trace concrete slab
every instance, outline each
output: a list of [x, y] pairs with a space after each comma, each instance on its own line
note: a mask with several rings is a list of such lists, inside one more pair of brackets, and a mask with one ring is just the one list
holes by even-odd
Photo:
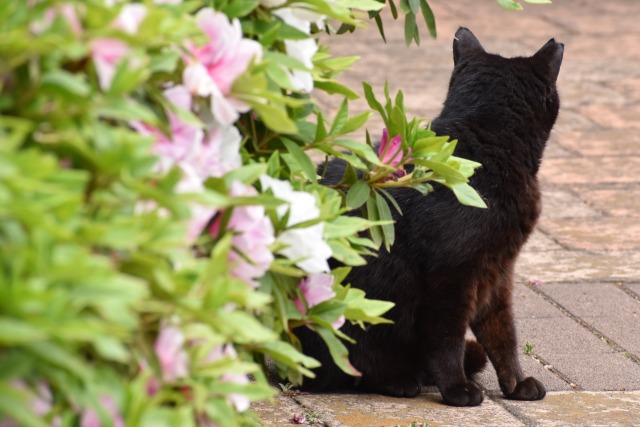
[[252, 403], [251, 408], [257, 415], [261, 422], [261, 425], [278, 427], [282, 426], [296, 425], [301, 424], [294, 422], [294, 416], [298, 416], [301, 421], [300, 415], [305, 415], [305, 419], [310, 418], [305, 414], [306, 410], [300, 405], [294, 401], [291, 397], [284, 395], [277, 395], [274, 399], [266, 401]]
[[299, 396], [299, 400], [306, 406], [324, 415], [328, 425], [335, 427], [407, 426], [414, 422], [431, 427], [458, 426], [503, 426], [507, 427], [524, 426], [523, 423], [490, 399], [486, 398], [481, 406], [469, 408], [457, 408], [444, 405], [439, 394], [427, 393], [412, 399], [386, 397], [377, 395], [361, 394], [327, 394], [305, 395]]
[[581, 220], [562, 218], [542, 218], [538, 225], [546, 234], [553, 235], [561, 245], [569, 248], [593, 252], [624, 251], [640, 250], [640, 222], [637, 218], [619, 217], [605, 217], [601, 218], [590, 218]]
[[570, 353], [559, 354], [553, 353], [549, 354], [541, 353], [547, 363], [570, 379], [570, 382], [576, 384], [584, 390], [593, 391], [611, 391], [640, 390], [640, 367], [619, 353], [601, 353], [597, 351], [589, 352], [589, 350], [577, 349]]
[[581, 157], [572, 159], [558, 158], [551, 158], [545, 159], [542, 163], [540, 171], [540, 178], [544, 183], [557, 184], [587, 184], [616, 183], [640, 183], [640, 175], [628, 173], [621, 173], [621, 171], [630, 170], [638, 170], [640, 167], [640, 157]]
[[612, 281], [616, 280], [629, 281], [637, 281], [640, 277], [640, 252], [611, 252], [604, 254], [594, 254], [582, 252], [558, 251], [548, 251], [546, 252], [529, 253], [527, 252], [521, 253], [516, 266], [516, 274], [524, 281], [535, 276], [547, 283], [555, 282], [600, 281]]
[[539, 289], [569, 310], [573, 314], [581, 318], [609, 338], [613, 339], [618, 345], [631, 352], [640, 355], [640, 303], [612, 284], [578, 283], [574, 284], [543, 284]]
[[[640, 135], [635, 131], [631, 129], [598, 129], [600, 130], [581, 131], [569, 131], [563, 132], [559, 141], [560, 145], [574, 152], [578, 155], [586, 156], [621, 155], [640, 155]], [[615, 152], [611, 152], [612, 147], [615, 147]]]
[[[618, 188], [592, 189], [583, 188], [580, 194], [580, 198], [598, 210], [604, 212], [608, 215], [615, 217], [637, 218], [636, 219], [640, 217], [640, 193], [633, 187], [622, 187]], [[635, 145], [640, 149], [640, 139]]]
[[640, 425], [640, 391], [630, 392], [563, 392], [549, 393], [542, 401], [532, 402], [502, 401], [507, 407], [514, 408], [530, 419], [535, 420], [535, 425], [541, 427], [625, 427]]
[[543, 193], [542, 202], [543, 209], [541, 216], [541, 220], [547, 219], [570, 218], [596, 218], [601, 216], [601, 213], [587, 204], [577, 195], [569, 191], [563, 190], [548, 190]]
[[549, 236], [543, 233], [540, 229], [536, 228], [529, 238], [522, 251], [527, 252], [533, 253], [543, 251], [556, 251], [563, 250], [563, 247], [554, 240]]

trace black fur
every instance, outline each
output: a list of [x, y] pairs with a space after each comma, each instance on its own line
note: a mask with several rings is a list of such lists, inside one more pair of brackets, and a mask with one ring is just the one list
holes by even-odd
[[[483, 400], [482, 392], [472, 381], [473, 375], [483, 368], [487, 355], [496, 369], [501, 389], [507, 398], [526, 400], [542, 399], [546, 388], [538, 381], [524, 375], [518, 360], [511, 299], [514, 262], [521, 248], [532, 231], [540, 211], [540, 194], [536, 177], [545, 146], [559, 110], [556, 82], [565, 47], [552, 39], [531, 58], [508, 58], [486, 53], [474, 35], [467, 28], [460, 28], [453, 43], [454, 67], [447, 98], [440, 116], [432, 122], [435, 133], [459, 140], [455, 155], [482, 163], [470, 183], [486, 201], [488, 210], [462, 206], [448, 189], [440, 187], [426, 197], [412, 189], [394, 189], [392, 193], [404, 213], [396, 216], [396, 241], [390, 253], [383, 249], [367, 265], [353, 270], [346, 281], [364, 290], [369, 298], [393, 301], [396, 305], [387, 315], [395, 324], [371, 327], [367, 332], [347, 323], [342, 330], [358, 342], [349, 346], [350, 362], [363, 373], [361, 378], [349, 377], [333, 364], [323, 342], [304, 326], [296, 330], [305, 352], [323, 362], [315, 380], [304, 380], [303, 389], [318, 391], [353, 389], [390, 395], [411, 397], [419, 393], [421, 385], [432, 383], [439, 387], [445, 403], [457, 406], [478, 406]], [[331, 161], [324, 181], [333, 185], [343, 176], [344, 162]], [[480, 343], [465, 343], [465, 331], [470, 327]]]

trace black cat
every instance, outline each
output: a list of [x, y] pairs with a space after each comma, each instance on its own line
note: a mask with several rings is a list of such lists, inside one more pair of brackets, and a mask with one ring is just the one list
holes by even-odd
[[[483, 393], [472, 381], [474, 375], [485, 366], [487, 355], [495, 368], [501, 389], [507, 398], [523, 400], [541, 400], [546, 394], [544, 386], [532, 377], [525, 377], [519, 362], [512, 306], [513, 272], [516, 257], [534, 227], [540, 211], [540, 194], [536, 177], [545, 146], [559, 110], [556, 82], [562, 60], [564, 46], [552, 39], [530, 58], [506, 58], [485, 52], [476, 37], [467, 28], [459, 28], [453, 43], [454, 68], [442, 114], [430, 126], [436, 133], [460, 140], [454, 155], [482, 163], [470, 183], [486, 201], [488, 210], [462, 206], [448, 189], [440, 187], [426, 197], [411, 189], [396, 189], [392, 192], [404, 215], [396, 215], [396, 241], [389, 253], [383, 249], [363, 267], [353, 269], [346, 282], [364, 290], [369, 298], [393, 301], [396, 305], [387, 315], [395, 324], [371, 327], [367, 332], [347, 323], [342, 330], [358, 342], [349, 346], [351, 363], [363, 374], [359, 379], [343, 373], [334, 365], [324, 344], [317, 335], [305, 327], [296, 330], [305, 352], [323, 362], [314, 379], [305, 379], [302, 389], [317, 391], [354, 389], [395, 396], [416, 397], [422, 385], [438, 385], [445, 403], [457, 406], [476, 406], [483, 401]], [[331, 161], [324, 179], [324, 184], [336, 184], [344, 173], [344, 162]], [[480, 342], [464, 342], [468, 326]]]

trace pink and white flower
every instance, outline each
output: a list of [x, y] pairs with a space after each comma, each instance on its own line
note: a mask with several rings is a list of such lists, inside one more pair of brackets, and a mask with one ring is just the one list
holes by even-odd
[[118, 39], [108, 38], [101, 38], [92, 40], [91, 47], [92, 57], [98, 76], [100, 86], [102, 90], [108, 90], [115, 75], [117, 67], [129, 52], [129, 48], [127, 44]]
[[315, 197], [311, 193], [293, 190], [289, 182], [275, 179], [265, 175], [259, 178], [264, 192], [270, 188], [275, 197], [287, 202], [277, 208], [278, 217], [283, 218], [288, 213], [287, 229], [278, 236], [277, 241], [284, 244], [284, 248], [277, 252], [296, 262], [298, 267], [309, 273], [319, 273], [329, 271], [328, 259], [332, 254], [331, 249], [324, 239], [324, 223], [322, 222], [306, 227], [289, 228], [304, 222], [315, 220], [319, 217], [320, 211], [317, 206]]
[[[204, 193], [204, 181], [210, 177], [219, 177], [241, 165], [241, 157], [239, 152], [241, 137], [238, 130], [233, 125], [226, 128], [211, 128], [206, 135], [199, 125], [185, 122], [171, 111], [167, 111], [169, 122], [170, 134], [167, 135], [158, 129], [145, 123], [132, 122], [131, 126], [143, 135], [153, 136], [156, 141], [151, 151], [159, 156], [158, 170], [162, 172], [168, 171], [175, 166], [179, 167], [182, 173], [182, 178], [175, 189], [180, 193]], [[187, 239], [190, 243], [195, 240], [215, 213], [216, 209], [209, 206], [193, 203], [191, 207], [191, 218], [188, 226]], [[184, 86], [178, 85], [164, 91], [164, 95], [173, 105], [183, 110], [192, 110], [192, 96]]]
[[51, 7], [45, 11], [42, 19], [32, 21], [30, 25], [30, 30], [34, 33], [38, 35], [49, 29], [57, 17], [60, 16], [64, 19], [74, 35], [80, 35], [83, 29], [74, 4], [66, 3]]
[[[213, 349], [211, 353], [205, 358], [205, 362], [211, 363], [212, 362], [224, 358], [237, 359], [237, 354], [234, 348], [230, 343], [225, 345], [221, 345]], [[234, 406], [238, 412], [244, 412], [250, 407], [250, 401], [247, 396], [237, 393], [232, 393], [227, 397], [227, 401]], [[249, 384], [249, 379], [246, 374], [227, 373], [222, 375], [219, 380], [222, 382], [228, 382], [238, 384]]]
[[[325, 17], [303, 7], [299, 7], [295, 6], [278, 9], [272, 13], [277, 16], [287, 24], [307, 34], [311, 33], [311, 23], [315, 23], [318, 27], [323, 24]], [[313, 69], [313, 64], [312, 60], [318, 49], [315, 39], [310, 38], [299, 40], [285, 40], [285, 49], [288, 55], [300, 61], [309, 70]], [[296, 70], [290, 70], [289, 75], [290, 83], [298, 90], [308, 93], [313, 90], [313, 79], [310, 71]]]
[[402, 139], [400, 134], [396, 136], [390, 140], [389, 139], [388, 130], [385, 128], [383, 131], [380, 145], [378, 151], [378, 155], [383, 163], [387, 164], [391, 166], [395, 166], [401, 161], [403, 156], [402, 145]]
[[201, 30], [209, 37], [208, 42], [202, 46], [188, 45], [191, 57], [186, 60], [187, 64], [183, 76], [183, 80], [187, 88], [194, 94], [211, 97], [212, 111], [216, 120], [223, 126], [228, 126], [237, 120], [239, 113], [248, 111], [250, 107], [232, 97], [231, 91], [233, 83], [241, 74], [245, 72], [252, 60], [260, 60], [262, 56], [262, 48], [260, 44], [253, 40], [243, 38], [239, 20], [230, 21], [225, 14], [217, 12], [210, 8], [202, 8], [196, 16], [196, 21]]
[[[253, 288], [258, 286], [257, 280], [264, 275], [269, 268], [274, 258], [270, 246], [275, 242], [274, 231], [270, 220], [266, 215], [264, 207], [260, 205], [253, 206], [238, 206], [234, 208], [226, 228], [233, 232], [232, 244], [233, 248], [229, 254], [229, 262], [231, 266], [231, 275], [241, 280]], [[236, 197], [257, 195], [257, 191], [253, 188], [236, 181], [231, 185], [230, 195]], [[215, 221], [210, 230], [211, 234], [215, 237], [219, 231], [219, 224]]]
[[166, 326], [161, 329], [154, 345], [154, 349], [162, 370], [163, 379], [168, 382], [172, 382], [180, 378], [188, 376], [188, 355], [184, 349], [185, 339], [180, 329], [174, 326]]
[[135, 34], [137, 31], [139, 26], [145, 18], [147, 14], [147, 9], [145, 5], [140, 3], [133, 3], [131, 4], [127, 4], [122, 7], [119, 14], [113, 24], [117, 28], [131, 35]]
[[[124, 420], [118, 409], [118, 408], [113, 398], [107, 395], [102, 395], [99, 399], [101, 406], [105, 409], [108, 414], [113, 427], [124, 427]], [[102, 424], [96, 411], [92, 408], [87, 408], [82, 414], [80, 422], [80, 427], [102, 427]]]
[[[313, 307], [332, 298], [336, 295], [332, 288], [333, 287], [334, 277], [329, 274], [322, 273], [318, 274], [312, 274], [310, 275], [299, 283], [298, 288], [307, 304], [299, 299], [294, 300], [294, 303], [301, 313], [306, 314], [308, 309]], [[344, 324], [345, 320], [344, 316], [340, 316], [333, 324], [334, 328], [338, 329]]]
[[[29, 405], [31, 412], [38, 417], [43, 418], [49, 414], [53, 407], [53, 397], [50, 388], [46, 382], [38, 381], [35, 385], [35, 392], [31, 390], [25, 381], [19, 379], [11, 382], [11, 386], [15, 389], [24, 392], [30, 396]], [[14, 419], [2, 417], [4, 418], [0, 418], [0, 427], [18, 427], [21, 425]], [[57, 415], [51, 422], [51, 427], [59, 427], [62, 423], [62, 419]]]

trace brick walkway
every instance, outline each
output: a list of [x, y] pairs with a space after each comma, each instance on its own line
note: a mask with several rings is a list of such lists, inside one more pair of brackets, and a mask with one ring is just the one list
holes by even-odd
[[[354, 88], [364, 79], [380, 90], [387, 79], [393, 92], [402, 88], [411, 115], [430, 117], [437, 115], [445, 96], [452, 65], [451, 40], [458, 25], [472, 29], [487, 51], [506, 55], [531, 55], [552, 36], [566, 45], [559, 81], [562, 102], [561, 113], [541, 167], [544, 214], [518, 263], [515, 301], [522, 362], [527, 372], [538, 377], [551, 392], [540, 402], [512, 402], [501, 398], [492, 368], [480, 380], [488, 395], [481, 407], [460, 409], [443, 406], [438, 394], [431, 392], [414, 399], [397, 399], [371, 395], [302, 395], [278, 398], [275, 406], [264, 404], [257, 408], [267, 425], [289, 425], [292, 414], [307, 412], [307, 419], [317, 418], [316, 425], [343, 426], [381, 426], [426, 423], [430, 426], [523, 426], [640, 426], [640, 23], [640, 0], [555, 0], [554, 5], [526, 5], [523, 12], [504, 12], [491, 0], [431, 0], [438, 24], [439, 40], [423, 39], [421, 47], [405, 47], [401, 23], [386, 19], [387, 46], [382, 43], [375, 27], [331, 40], [334, 54], [362, 56], [362, 60], [342, 79]], [[337, 100], [321, 99], [327, 110], [335, 111]], [[372, 121], [369, 128], [374, 135], [382, 128], [380, 122]], [[352, 104], [352, 111], [364, 110], [363, 102]], [[533, 351], [524, 354], [525, 343], [533, 344]], [[543, 283], [529, 284], [534, 277]]]

